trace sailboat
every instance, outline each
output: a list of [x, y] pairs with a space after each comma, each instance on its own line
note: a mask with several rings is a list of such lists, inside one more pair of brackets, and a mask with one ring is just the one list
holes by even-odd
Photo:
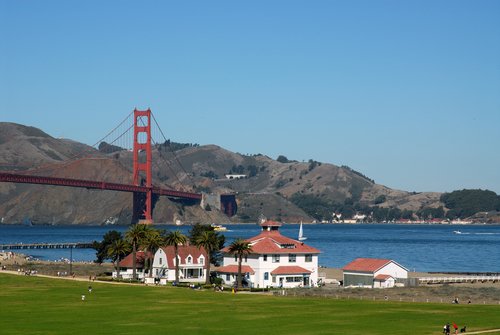
[[307, 237], [303, 236], [303, 231], [302, 222], [300, 223], [299, 234], [298, 239], [299, 241], [303, 241], [307, 239]]

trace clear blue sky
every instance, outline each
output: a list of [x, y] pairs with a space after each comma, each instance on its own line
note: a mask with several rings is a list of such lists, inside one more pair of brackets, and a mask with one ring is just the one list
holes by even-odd
[[36, 126], [56, 137], [61, 136], [92, 144], [116, 125], [135, 108], [151, 108], [167, 137], [175, 141], [219, 145], [232, 151], [251, 154], [262, 153], [274, 158], [281, 154], [298, 161], [311, 159], [351, 167], [389, 187], [410, 191], [449, 191], [465, 188], [483, 188], [500, 193], [500, 1], [370, 1], [20, 1], [0, 0], [0, 120]]

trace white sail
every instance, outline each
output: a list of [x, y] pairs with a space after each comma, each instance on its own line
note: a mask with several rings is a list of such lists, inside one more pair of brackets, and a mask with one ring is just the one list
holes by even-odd
[[308, 238], [303, 236], [303, 231], [302, 222], [300, 224], [299, 233], [298, 240], [301, 241], [305, 240]]

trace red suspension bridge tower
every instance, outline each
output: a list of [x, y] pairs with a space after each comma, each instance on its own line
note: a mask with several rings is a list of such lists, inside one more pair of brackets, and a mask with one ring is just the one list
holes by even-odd
[[[137, 186], [146, 186], [149, 190], [146, 194], [143, 214], [145, 219], [139, 221], [140, 223], [152, 224], [153, 199], [152, 184], [152, 159], [151, 136], [151, 110], [141, 111], [134, 109], [134, 131], [133, 154], [133, 183]], [[134, 207], [136, 207], [140, 201], [138, 198], [140, 194], [134, 194]]]

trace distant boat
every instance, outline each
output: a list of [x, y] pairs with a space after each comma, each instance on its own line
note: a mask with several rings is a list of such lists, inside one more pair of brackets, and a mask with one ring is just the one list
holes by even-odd
[[213, 227], [214, 231], [227, 231], [227, 228], [221, 225], [218, 225], [214, 223], [213, 224], [212, 222], [211, 227]]
[[178, 226], [184, 225], [183, 224], [183, 223], [180, 219], [176, 219], [175, 221], [175, 225]]
[[303, 230], [302, 221], [300, 224], [298, 239], [299, 241], [303, 241], [307, 239], [307, 237], [303, 236]]
[[462, 234], [462, 232], [458, 230], [453, 231], [454, 234]]

